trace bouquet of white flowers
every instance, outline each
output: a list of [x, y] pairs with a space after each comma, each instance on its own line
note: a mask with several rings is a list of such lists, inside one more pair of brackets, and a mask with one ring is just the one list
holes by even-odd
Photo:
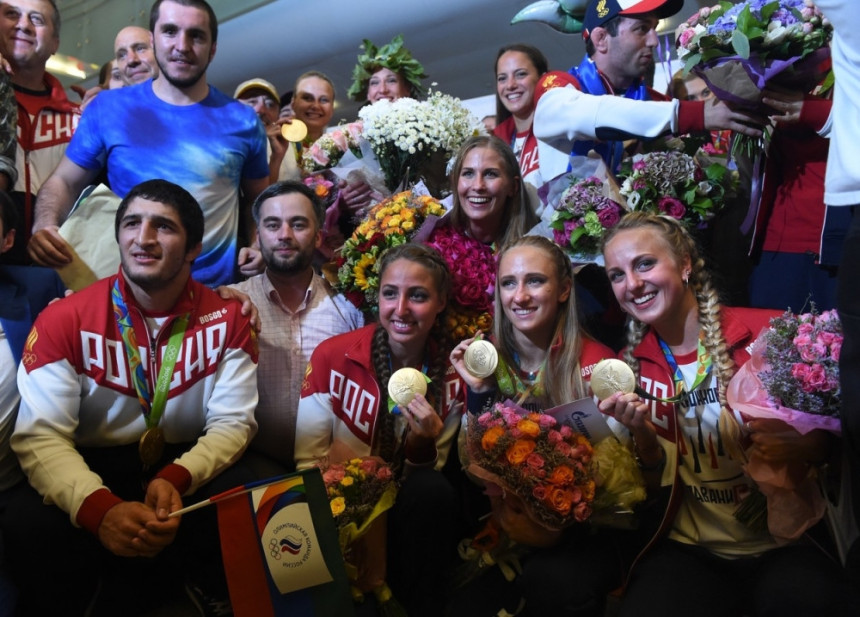
[[392, 191], [402, 185], [412, 185], [419, 179], [423, 179], [433, 194], [438, 196], [447, 188], [445, 168], [448, 160], [468, 137], [480, 134], [483, 130], [479, 120], [456, 98], [435, 91], [425, 102], [409, 98], [401, 98], [394, 102], [379, 101], [360, 110], [359, 115], [364, 127], [363, 136], [369, 143], [385, 175], [387, 188]]

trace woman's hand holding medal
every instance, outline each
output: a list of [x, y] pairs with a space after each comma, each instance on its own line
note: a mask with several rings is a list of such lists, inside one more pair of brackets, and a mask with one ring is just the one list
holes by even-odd
[[467, 339], [458, 344], [452, 351], [450, 355], [450, 360], [455, 369], [471, 390], [476, 393], [485, 392], [496, 387], [494, 375], [498, 362], [498, 354], [492, 343], [482, 338], [480, 330], [473, 338]]

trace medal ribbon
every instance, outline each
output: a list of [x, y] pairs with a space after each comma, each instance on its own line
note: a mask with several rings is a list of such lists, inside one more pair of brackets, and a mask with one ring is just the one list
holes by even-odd
[[[663, 340], [658, 338], [663, 353], [669, 365], [673, 372], [673, 377], [675, 385], [675, 396], [667, 398], [661, 398], [653, 397], [657, 400], [669, 403], [677, 403], [682, 399], [687, 389], [683, 375], [669, 347]], [[705, 349], [702, 335], [700, 334], [697, 345], [697, 368], [694, 383], [690, 386], [689, 391], [694, 391], [709, 377], [712, 367], [712, 360], [711, 356]]]
[[[148, 429], [157, 427], [166, 405], [171, 378], [188, 323], [190, 313], [180, 316], [174, 321], [155, 385], [154, 397], [150, 392], [149, 383], [146, 377], [129, 312], [120, 290], [119, 279], [117, 279], [112, 289], [111, 294], [114, 314], [123, 340], [130, 369], [131, 379], [138, 397], [146, 425]], [[151, 363], [155, 366], [155, 357]]]
[[534, 382], [533, 384], [526, 385], [517, 373], [519, 372], [509, 367], [501, 356], [499, 356], [495, 375], [499, 389], [505, 397], [510, 398], [517, 394], [521, 395], [522, 401], [531, 394], [539, 397], [543, 395], [542, 379], [546, 363], [546, 360], [542, 363]]

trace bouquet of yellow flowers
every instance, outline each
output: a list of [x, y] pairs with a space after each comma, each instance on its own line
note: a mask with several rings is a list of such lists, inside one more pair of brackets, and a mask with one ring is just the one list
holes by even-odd
[[381, 607], [386, 614], [398, 614], [401, 608], [393, 597], [385, 581], [386, 568], [385, 555], [386, 535], [385, 512], [394, 505], [397, 492], [397, 486], [391, 467], [380, 459], [372, 457], [350, 459], [343, 463], [331, 463], [320, 466], [332, 513], [338, 530], [339, 542], [355, 601], [361, 601], [365, 591], [373, 591]]
[[445, 212], [444, 206], [430, 196], [413, 194], [410, 190], [391, 196], [373, 207], [351, 236], [344, 244], [336, 261], [337, 277], [335, 287], [357, 307], [366, 312], [376, 312], [378, 305], [379, 268], [378, 260], [382, 253], [389, 248], [408, 242], [428, 217], [441, 217]]

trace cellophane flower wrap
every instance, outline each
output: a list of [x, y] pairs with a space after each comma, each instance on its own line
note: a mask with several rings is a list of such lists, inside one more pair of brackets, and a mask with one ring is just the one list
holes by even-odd
[[467, 138], [484, 132], [481, 123], [458, 99], [435, 91], [427, 100], [421, 101], [406, 97], [393, 102], [383, 100], [364, 107], [358, 112], [363, 125], [363, 136], [369, 143], [384, 173], [388, 189], [394, 191], [399, 187], [413, 184], [422, 177], [433, 194], [439, 196], [447, 187], [446, 165], [448, 161]]
[[587, 259], [600, 253], [600, 243], [606, 231], [618, 224], [625, 211], [623, 207], [608, 196], [604, 188], [604, 181], [594, 175], [572, 183], [561, 195], [555, 205], [555, 210], [551, 216], [550, 227], [553, 231], [553, 241], [558, 245], [573, 259]]
[[492, 316], [494, 296], [496, 263], [495, 254], [492, 247], [472, 238], [448, 225], [443, 224], [436, 227], [424, 243], [436, 249], [445, 260], [451, 274], [451, 297], [447, 312], [448, 327], [455, 341], [473, 337], [479, 330], [488, 331], [492, 326]]
[[[726, 393], [729, 406], [749, 417], [781, 420], [803, 435], [817, 428], [840, 434], [839, 410], [841, 401], [838, 366], [842, 342], [841, 326], [836, 310], [818, 314], [813, 308], [812, 312], [798, 315], [789, 311], [771, 320], [769, 327], [763, 330], [751, 347], [751, 356], [730, 381]], [[814, 468], [801, 461], [778, 465], [767, 463], [752, 450], [744, 469], [767, 499], [766, 512], [755, 506], [754, 500], [748, 508], [742, 503], [736, 516], [746, 522], [760, 520], [778, 541], [794, 540], [823, 516], [826, 507]]]
[[617, 179], [622, 182], [620, 192], [627, 200], [627, 207], [632, 211], [642, 211], [669, 216], [680, 221], [689, 229], [703, 228], [725, 206], [726, 198], [734, 194], [738, 180], [737, 172], [719, 163], [713, 163], [705, 157], [694, 157], [679, 151], [668, 150], [637, 154], [623, 163]]
[[340, 548], [344, 556], [347, 572], [357, 600], [365, 591], [374, 591], [381, 602], [391, 600], [391, 594], [385, 582], [386, 567], [385, 554], [385, 541], [386, 535], [385, 512], [394, 505], [397, 492], [397, 483], [389, 465], [376, 457], [352, 458], [342, 463], [323, 463], [319, 465], [326, 488], [331, 509], [338, 531]]
[[751, 358], [736, 374], [729, 383], [727, 397], [732, 408], [754, 417], [782, 419], [804, 435], [815, 428], [839, 432], [840, 426], [838, 417], [841, 401], [838, 364], [843, 338], [841, 324], [836, 310], [821, 312], [813, 311], [797, 315], [790, 311], [770, 320], [770, 325], [758, 336], [751, 349]]
[[723, 1], [714, 6], [701, 9], [678, 27], [676, 34], [679, 59], [684, 62], [686, 71], [692, 70], [703, 78], [718, 97], [734, 104], [754, 108], [759, 108], [760, 92], [770, 82], [807, 92], [824, 77], [819, 65], [829, 57], [828, 44], [832, 35], [832, 27], [810, 0], [746, 0], [738, 3]]
[[360, 158], [362, 156], [360, 144], [363, 128], [361, 122], [355, 122], [336, 127], [331, 131], [325, 133], [311, 145], [303, 150], [301, 156], [301, 167], [304, 174], [313, 174], [336, 166], [348, 151]]
[[425, 195], [417, 195], [410, 191], [404, 191], [388, 198], [371, 208], [351, 236], [344, 244], [336, 261], [337, 275], [335, 287], [357, 307], [368, 313], [374, 313], [378, 310], [379, 258], [386, 249], [408, 242], [428, 217], [441, 217], [445, 212], [445, 207], [432, 197]]

